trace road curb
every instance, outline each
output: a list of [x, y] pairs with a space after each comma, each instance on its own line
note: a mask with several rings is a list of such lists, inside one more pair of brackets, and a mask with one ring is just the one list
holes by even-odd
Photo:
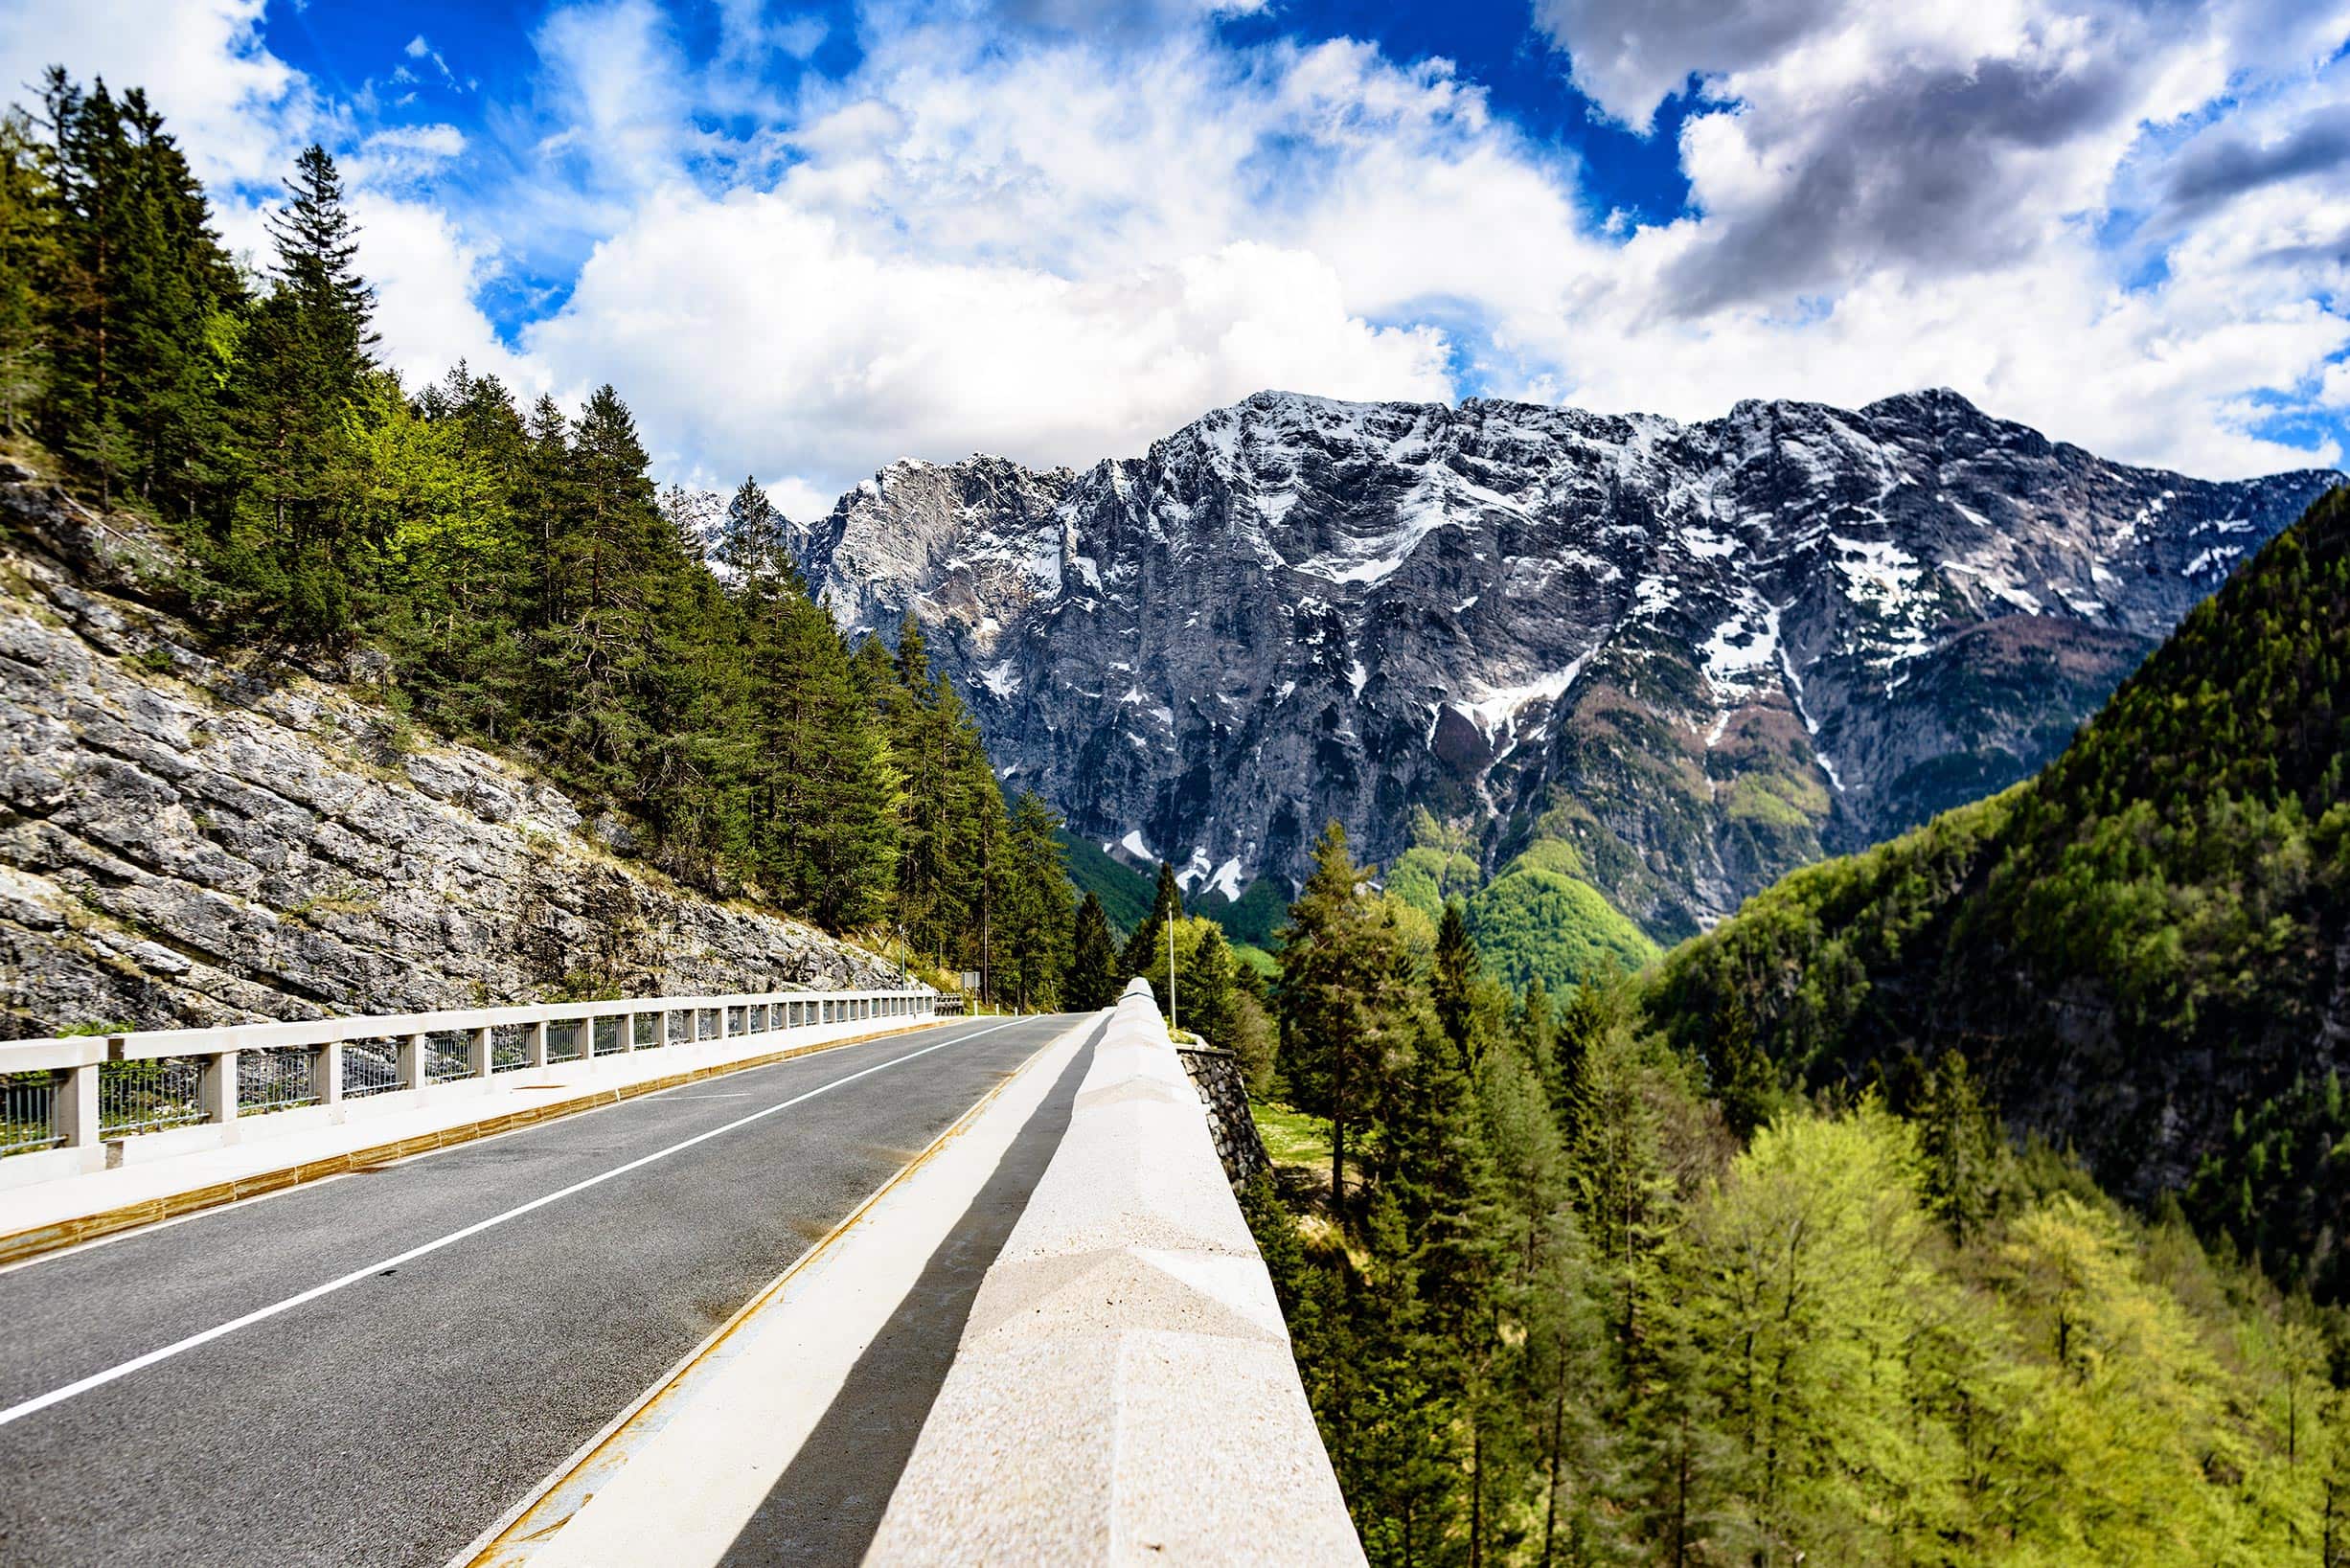
[[605, 1088], [518, 1109], [475, 1122], [365, 1148], [63, 1220], [0, 1235], [0, 1268], [134, 1229], [317, 1181], [469, 1143], [692, 1083], [840, 1048], [944, 1026], [928, 1020], [922, 1024], [803, 1045], [742, 1059], [691, 1069], [636, 1083]]

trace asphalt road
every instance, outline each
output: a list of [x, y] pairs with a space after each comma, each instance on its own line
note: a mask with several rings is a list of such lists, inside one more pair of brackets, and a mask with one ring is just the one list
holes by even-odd
[[[1027, 1057], [1078, 1018], [953, 1023], [734, 1074], [408, 1162], [321, 1183], [0, 1272], [0, 1561], [11, 1564], [441, 1564], [470, 1541]], [[11, 1410], [356, 1273], [357, 1280], [20, 1416]], [[491, 1220], [497, 1222], [388, 1268], [394, 1259]]]

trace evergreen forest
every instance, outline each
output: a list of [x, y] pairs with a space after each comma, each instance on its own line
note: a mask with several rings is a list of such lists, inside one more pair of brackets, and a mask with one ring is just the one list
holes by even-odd
[[892, 644], [845, 636], [802, 582], [770, 498], [747, 478], [714, 517], [704, 496], [656, 488], [634, 419], [614, 387], [597, 387], [573, 410], [456, 365], [437, 383], [409, 389], [376, 357], [372, 290], [356, 268], [357, 236], [334, 161], [315, 145], [301, 154], [269, 227], [274, 251], [257, 270], [222, 249], [203, 186], [143, 93], [81, 85], [53, 68], [34, 106], [0, 121], [0, 437], [100, 508], [143, 518], [169, 534], [177, 569], [145, 589], [221, 643], [368, 682], [399, 723], [511, 751], [542, 769], [607, 826], [606, 838], [695, 888], [757, 899], [942, 974], [978, 971], [990, 998], [1021, 1008], [1056, 1006], [1077, 923], [1057, 815], [1032, 794], [1006, 802], [960, 696], [929, 665], [911, 617]]

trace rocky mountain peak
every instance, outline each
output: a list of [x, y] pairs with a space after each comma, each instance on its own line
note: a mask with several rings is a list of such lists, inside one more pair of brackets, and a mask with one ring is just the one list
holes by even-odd
[[1346, 401], [1270, 390], [1206, 414], [1132, 458], [1041, 473], [992, 458], [896, 466], [847, 494], [806, 542], [808, 575], [847, 625], [890, 627], [910, 605], [929, 631], [933, 659], [964, 687], [998, 763], [1066, 811], [1075, 830], [1136, 858], [1171, 857], [1191, 884], [1236, 894], [1256, 876], [1295, 877], [1324, 820], [1341, 818], [1373, 859], [1400, 852], [1412, 806], [1472, 831], [1490, 864], [1553, 839], [1608, 897], [1663, 938], [1703, 925], [1796, 863], [1881, 837], [2034, 770], [2193, 603], [2339, 476], [2310, 471], [2225, 485], [2104, 462], [1937, 388], [1846, 410], [1804, 401], [1747, 401], [1699, 423], [1480, 398], [1457, 405]]

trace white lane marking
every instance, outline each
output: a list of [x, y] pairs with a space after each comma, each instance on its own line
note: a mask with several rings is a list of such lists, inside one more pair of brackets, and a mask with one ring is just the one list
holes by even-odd
[[801, 1094], [433, 1239], [245, 1314], [0, 1411], [1, 1427], [78, 1396], [411, 1261], [557, 1202], [867, 1077], [953, 1044], [963, 1043], [1026, 1020], [1016, 1018], [925, 1047], [832, 1080]]

